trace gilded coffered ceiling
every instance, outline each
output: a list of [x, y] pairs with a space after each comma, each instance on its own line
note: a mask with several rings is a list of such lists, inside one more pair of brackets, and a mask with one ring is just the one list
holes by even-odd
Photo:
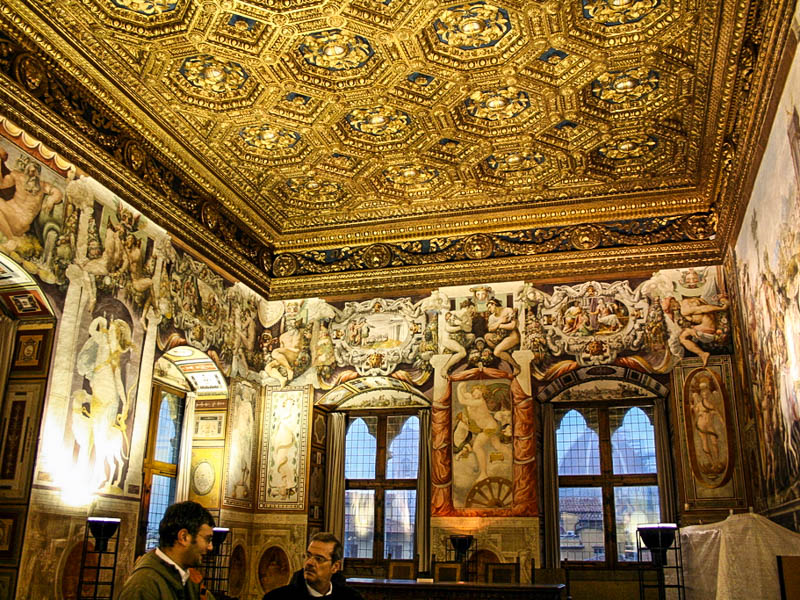
[[433, 285], [474, 277], [566, 276], [571, 273], [647, 269], [681, 261], [720, 262], [722, 247], [736, 224], [739, 186], [752, 159], [751, 151], [788, 29], [793, 2], [698, 0], [483, 0], [444, 2], [433, 0], [6, 0], [0, 9], [3, 76], [12, 86], [3, 98], [10, 110], [77, 154], [95, 145], [107, 159], [86, 162], [87, 171], [124, 182], [132, 202], [148, 214], [170, 213], [160, 220], [198, 250], [217, 243], [226, 269], [275, 296], [320, 294], [319, 286], [341, 292], [420, 286], [423, 271]]

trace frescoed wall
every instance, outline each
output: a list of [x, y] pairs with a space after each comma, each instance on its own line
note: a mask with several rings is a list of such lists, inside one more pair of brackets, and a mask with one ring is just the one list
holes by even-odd
[[800, 268], [800, 135], [800, 65], [796, 59], [791, 68], [777, 109], [769, 138], [735, 248], [735, 263], [740, 297], [745, 361], [750, 396], [759, 434], [759, 455], [765, 505], [772, 509], [800, 499]]
[[[539, 556], [540, 433], [538, 397], [570, 373], [606, 365], [626, 374], [647, 373], [667, 381], [668, 374], [694, 361], [710, 373], [732, 352], [728, 294], [720, 267], [697, 267], [660, 271], [643, 280], [589, 281], [542, 285], [532, 282], [472, 283], [408, 297], [327, 302], [320, 297], [270, 302], [240, 284], [229, 282], [210, 265], [179, 250], [165, 233], [104, 188], [1, 120], [4, 171], [0, 223], [0, 249], [25, 268], [40, 286], [57, 319], [52, 365], [47, 373], [40, 445], [35, 463], [19, 580], [32, 581], [19, 598], [51, 597], [52, 582], [36, 582], [30, 569], [56, 569], [81, 541], [86, 514], [106, 507], [124, 520], [124, 532], [135, 540], [152, 383], [156, 380], [196, 394], [187, 496], [204, 504], [232, 530], [233, 546], [240, 546], [242, 598], [258, 598], [275, 562], [267, 549], [280, 548], [294, 571], [308, 532], [323, 524], [325, 412], [370, 407], [431, 407], [434, 547], [467, 525], [481, 531], [480, 543], [506, 558]], [[691, 475], [702, 485], [715, 471], [737, 469], [736, 440], [727, 433], [721, 450], [711, 445], [697, 418], [707, 405], [696, 403], [687, 407], [695, 458], [709, 457]], [[132, 565], [134, 543], [124, 546], [117, 579], [121, 582]], [[722, 387], [713, 389], [710, 406], [731, 423], [736, 419], [717, 405]], [[626, 393], [625, 380], [601, 388], [608, 397]], [[703, 379], [696, 375], [686, 389], [702, 398]], [[40, 533], [52, 526], [64, 535], [57, 543]], [[733, 391], [726, 383], [726, 411], [734, 410]], [[270, 511], [281, 510], [281, 526], [270, 523]], [[576, 387], [563, 393], [584, 394], [590, 390]]]

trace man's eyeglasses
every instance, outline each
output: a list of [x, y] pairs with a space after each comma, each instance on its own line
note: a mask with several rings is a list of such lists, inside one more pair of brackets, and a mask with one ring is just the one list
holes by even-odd
[[311, 560], [317, 564], [322, 564], [331, 560], [331, 558], [326, 557], [316, 554], [312, 554], [306, 551], [305, 556], [305, 560]]
[[213, 535], [214, 534], [207, 535], [203, 535], [198, 533], [195, 537], [203, 539], [207, 545], [212, 543]]

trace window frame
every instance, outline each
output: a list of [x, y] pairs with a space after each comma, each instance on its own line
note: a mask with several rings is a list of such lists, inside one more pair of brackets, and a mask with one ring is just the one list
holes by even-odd
[[[596, 409], [598, 417], [598, 440], [600, 456], [600, 475], [558, 475], [558, 459], [556, 454], [556, 501], [559, 502], [561, 488], [589, 487], [601, 489], [603, 513], [603, 533], [605, 560], [569, 560], [569, 565], [600, 569], [639, 569], [639, 561], [619, 561], [618, 556], [614, 487], [656, 486], [659, 493], [659, 505], [661, 512], [661, 492], [658, 480], [660, 459], [658, 438], [661, 434], [656, 427], [656, 398], [642, 398], [579, 402], [575, 401], [551, 403], [555, 412], [566, 408], [565, 417], [571, 409]], [[611, 438], [613, 434], [610, 425], [610, 409], [623, 408], [651, 408], [651, 414], [649, 418], [653, 428], [654, 448], [656, 456], [656, 471], [649, 474], [614, 474]], [[557, 453], [557, 432], [562, 420], [554, 421], [553, 442], [553, 451]], [[560, 531], [555, 533], [559, 540], [559, 561], [562, 565], [567, 560], [561, 558]], [[557, 512], [558, 520], [556, 524], [560, 529], [561, 513], [560, 504]]]
[[[388, 426], [388, 418], [394, 416], [410, 416], [418, 417], [418, 409], [393, 409], [389, 410], [364, 410], [350, 411], [346, 414], [345, 439], [352, 423], [356, 419], [366, 417], [377, 417], [375, 465], [375, 479], [351, 479], [345, 478], [345, 493], [349, 490], [375, 490], [373, 545], [373, 558], [364, 558], [346, 557], [347, 566], [358, 568], [374, 567], [385, 563], [384, 553], [385, 541], [384, 521], [385, 517], [385, 498], [387, 490], [417, 490], [417, 479], [386, 479], [388, 445], [386, 437]], [[413, 547], [416, 547], [417, 532], [415, 523], [414, 532]], [[419, 452], [416, 459], [419, 463]], [[420, 501], [417, 497], [415, 502]]]
[[136, 542], [136, 555], [145, 553], [148, 521], [153, 478], [156, 475], [173, 478], [177, 481], [178, 475], [178, 467], [181, 461], [180, 451], [176, 465], [154, 459], [158, 432], [162, 393], [169, 393], [178, 397], [183, 403], [184, 410], [181, 421], [178, 425], [178, 445], [180, 449], [183, 430], [183, 422], [186, 417], [186, 404], [188, 391], [159, 382], [154, 381], [151, 387], [151, 397], [147, 436], [142, 466], [142, 493], [140, 507], [139, 529]]

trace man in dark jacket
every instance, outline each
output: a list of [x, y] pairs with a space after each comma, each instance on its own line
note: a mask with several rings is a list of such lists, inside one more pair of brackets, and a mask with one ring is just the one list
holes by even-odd
[[345, 584], [341, 576], [343, 549], [341, 542], [332, 533], [322, 532], [314, 535], [311, 539], [305, 555], [303, 568], [294, 573], [288, 585], [273, 590], [264, 595], [263, 600], [294, 600], [323, 597], [327, 600], [364, 600], [359, 592]]
[[133, 572], [125, 583], [118, 600], [215, 600], [202, 584], [202, 575], [193, 568], [200, 565], [203, 557], [212, 547], [214, 519], [204, 507], [194, 502], [187, 501], [168, 506], [159, 526], [159, 547], [144, 555], [136, 562]]

